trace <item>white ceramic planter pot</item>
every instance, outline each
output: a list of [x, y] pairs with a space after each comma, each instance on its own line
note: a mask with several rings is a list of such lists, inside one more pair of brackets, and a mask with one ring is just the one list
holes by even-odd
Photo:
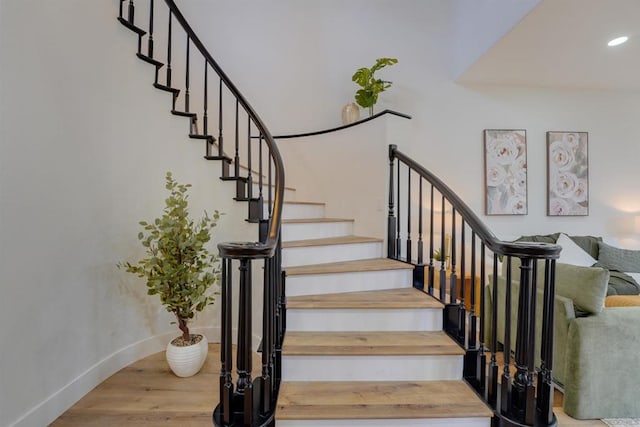
[[166, 351], [166, 359], [171, 369], [177, 377], [189, 377], [194, 375], [199, 372], [203, 365], [208, 352], [208, 341], [203, 334], [201, 341], [190, 346], [181, 347], [168, 343]]

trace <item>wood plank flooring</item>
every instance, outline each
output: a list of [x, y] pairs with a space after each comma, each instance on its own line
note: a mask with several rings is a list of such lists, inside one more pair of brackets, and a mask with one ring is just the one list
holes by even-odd
[[369, 237], [357, 236], [350, 235], [348, 236], [344, 236], [327, 238], [289, 241], [282, 242], [282, 247], [285, 248], [303, 247], [316, 246], [322, 246], [346, 244], [369, 243], [373, 243], [382, 242], [382, 239]]
[[[211, 414], [218, 401], [218, 381], [220, 357], [219, 345], [210, 343], [208, 359], [200, 373], [190, 378], [178, 378], [169, 371], [162, 352], [147, 357], [123, 369], [99, 385], [53, 422], [51, 427], [148, 427], [160, 425], [170, 427], [212, 427]], [[561, 398], [554, 409], [561, 427], [603, 427], [606, 425], [598, 420], [581, 421], [570, 418], [561, 410]], [[260, 356], [254, 354], [254, 376], [260, 372]]]

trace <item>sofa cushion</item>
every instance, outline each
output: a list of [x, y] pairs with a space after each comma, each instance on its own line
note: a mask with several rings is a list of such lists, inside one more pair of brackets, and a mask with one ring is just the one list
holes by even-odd
[[599, 242], [599, 250], [598, 265], [608, 269], [623, 272], [640, 272], [640, 250], [632, 250], [613, 247], [603, 242]]
[[600, 313], [604, 307], [604, 303], [607, 292], [609, 277], [609, 272], [603, 268], [595, 267], [585, 267], [558, 263], [556, 266], [556, 293], [573, 300], [575, 307], [581, 311], [594, 314]]
[[640, 306], [640, 295], [612, 295], [606, 297], [605, 302], [605, 307], [621, 307], [636, 306]]
[[588, 253], [584, 250], [565, 234], [560, 234], [556, 243], [562, 247], [558, 263], [568, 264], [586, 267], [593, 266], [597, 261]]

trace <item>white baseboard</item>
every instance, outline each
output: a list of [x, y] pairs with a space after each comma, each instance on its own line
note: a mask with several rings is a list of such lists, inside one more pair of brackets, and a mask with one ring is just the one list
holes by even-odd
[[[29, 427], [49, 425], [62, 414], [90, 391], [109, 377], [123, 368], [143, 358], [155, 353], [164, 351], [169, 340], [176, 336], [176, 331], [141, 340], [115, 352], [96, 363], [66, 385], [45, 399], [7, 427]], [[205, 334], [210, 343], [216, 343], [220, 341], [220, 333], [219, 328], [207, 327], [193, 328], [193, 332]]]

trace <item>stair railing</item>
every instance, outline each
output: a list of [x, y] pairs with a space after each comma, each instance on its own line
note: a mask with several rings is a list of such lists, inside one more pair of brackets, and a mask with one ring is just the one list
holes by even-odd
[[[273, 137], [258, 115], [217, 63], [194, 32], [173, 0], [153, 1], [120, 0], [118, 20], [137, 35], [137, 57], [155, 67], [154, 87], [172, 95], [171, 114], [189, 119], [189, 138], [205, 142], [205, 159], [222, 162], [221, 179], [236, 182], [236, 200], [248, 202], [248, 221], [260, 224], [258, 242], [220, 243], [218, 247], [222, 262], [221, 307], [221, 347], [220, 400], [213, 414], [213, 422], [219, 426], [260, 426], [272, 424], [281, 376], [281, 351], [285, 328], [284, 276], [281, 267], [281, 247], [280, 230], [285, 182], [283, 162]], [[252, 336], [252, 261], [264, 259], [261, 353], [262, 359], [262, 373], [254, 379], [252, 375]], [[233, 381], [232, 333], [233, 309], [233, 263], [239, 263], [239, 288], [237, 318], [237, 383]], [[212, 110], [218, 126], [215, 130], [210, 124]], [[158, 55], [158, 45], [167, 47]], [[142, 28], [136, 21], [145, 23]]]
[[[389, 149], [390, 170], [389, 177], [388, 257], [414, 264], [414, 287], [421, 289], [440, 300], [445, 306], [443, 322], [444, 330], [465, 349], [463, 376], [494, 410], [493, 426], [550, 426], [558, 424], [553, 412], [554, 386], [552, 382], [554, 316], [555, 264], [561, 248], [556, 245], [533, 243], [511, 243], [498, 240], [462, 200], [436, 176], [392, 145]], [[536, 349], [536, 299], [539, 292], [543, 294], [541, 348]], [[512, 289], [518, 283], [517, 319], [511, 319]], [[498, 281], [505, 280], [505, 305], [499, 308]], [[498, 337], [498, 311], [503, 309], [504, 337]], [[511, 332], [512, 321], [516, 321], [515, 350], [512, 356]], [[520, 261], [519, 281], [512, 279], [512, 265]], [[502, 373], [498, 373], [500, 342], [503, 350]], [[504, 262], [505, 277], [500, 279], [498, 264]], [[538, 262], [544, 263], [543, 277], [538, 277]], [[536, 351], [540, 352], [540, 365], [536, 367]]]

